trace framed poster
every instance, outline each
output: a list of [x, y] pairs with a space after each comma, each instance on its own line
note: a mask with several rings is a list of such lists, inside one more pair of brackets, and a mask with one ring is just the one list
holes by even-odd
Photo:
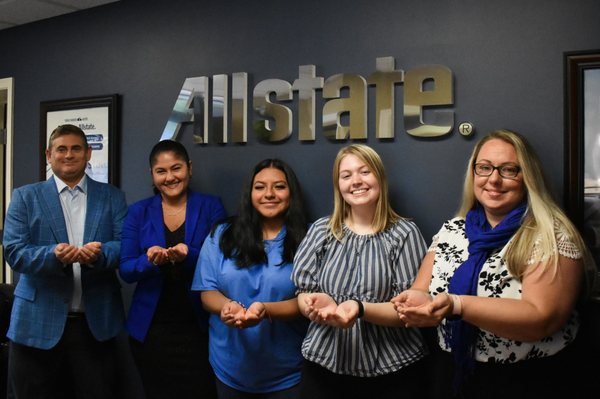
[[93, 179], [102, 182], [109, 183], [118, 186], [118, 178], [117, 139], [118, 117], [117, 113], [118, 95], [114, 94], [102, 96], [50, 101], [41, 102], [40, 133], [41, 162], [40, 179], [44, 180], [52, 176], [52, 170], [45, 157], [45, 150], [48, 144], [48, 140], [53, 130], [60, 125], [71, 124], [79, 127], [85, 132], [88, 144], [92, 150], [92, 155], [85, 172]]
[[565, 178], [565, 199], [566, 211], [582, 233], [595, 259], [598, 266], [600, 266], [600, 50], [573, 52], [565, 53], [565, 146], [566, 150], [565, 159], [566, 163]]

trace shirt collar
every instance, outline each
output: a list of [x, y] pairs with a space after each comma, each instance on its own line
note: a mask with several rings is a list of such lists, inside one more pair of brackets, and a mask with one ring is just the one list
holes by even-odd
[[[82, 192], [87, 194], [87, 176], [85, 173], [84, 175], [74, 188], [75, 189], [79, 188], [78, 189]], [[54, 178], [58, 192], [61, 193], [65, 188], [69, 189], [68, 185], [63, 181], [55, 175]]]
[[284, 224], [281, 229], [278, 233], [273, 239], [269, 240], [263, 240], [266, 242], [270, 241], [271, 242], [277, 242], [281, 241], [285, 238], [286, 234], [286, 228]]

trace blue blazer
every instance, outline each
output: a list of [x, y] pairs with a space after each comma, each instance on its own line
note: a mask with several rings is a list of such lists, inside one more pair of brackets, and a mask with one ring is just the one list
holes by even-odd
[[[137, 282], [127, 320], [126, 325], [129, 335], [139, 341], [143, 342], [149, 328], [161, 294], [163, 283], [163, 279], [158, 267], [149, 262], [146, 254], [147, 249], [155, 245], [166, 247], [162, 201], [160, 194], [135, 203], [130, 206], [128, 214], [123, 226], [123, 230], [121, 252], [120, 275], [123, 280], [130, 283]], [[184, 267], [194, 271], [201, 247], [214, 222], [225, 217], [225, 211], [221, 201], [218, 197], [198, 193], [189, 191], [186, 210], [185, 229], [185, 243], [188, 247], [188, 255], [183, 263]], [[193, 297], [198, 312], [202, 312], [198, 294]]]
[[[4, 235], [5, 257], [12, 269], [21, 274], [14, 292], [15, 296], [8, 336], [12, 341], [28, 346], [43, 349], [53, 348], [62, 337], [74, 286], [72, 268], [64, 266], [54, 255], [56, 244], [69, 242], [68, 235], [54, 177], [46, 181], [24, 186], [15, 190], [6, 217]], [[85, 313], [90, 330], [97, 340], [103, 341], [116, 336], [122, 329], [124, 321], [124, 311], [119, 282], [115, 271], [119, 263], [121, 229], [127, 210], [124, 193], [117, 188], [88, 178], [87, 207], [84, 231], [84, 243], [94, 241], [102, 242], [102, 253], [95, 264], [81, 267], [82, 299], [85, 305]]]

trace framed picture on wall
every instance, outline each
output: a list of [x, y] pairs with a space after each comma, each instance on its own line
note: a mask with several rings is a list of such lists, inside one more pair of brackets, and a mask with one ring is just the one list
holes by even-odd
[[565, 146], [566, 150], [565, 159], [566, 163], [565, 180], [565, 203], [567, 212], [584, 236], [595, 258], [598, 265], [600, 265], [600, 50], [573, 52], [565, 53]]
[[42, 102], [40, 108], [40, 134], [41, 162], [40, 179], [44, 180], [52, 176], [52, 170], [45, 157], [45, 150], [48, 144], [48, 140], [53, 130], [60, 125], [71, 124], [79, 127], [85, 132], [88, 144], [92, 150], [92, 155], [85, 172], [93, 179], [101, 182], [110, 183], [118, 186], [118, 165], [117, 150], [118, 146], [116, 141], [118, 136], [118, 94]]

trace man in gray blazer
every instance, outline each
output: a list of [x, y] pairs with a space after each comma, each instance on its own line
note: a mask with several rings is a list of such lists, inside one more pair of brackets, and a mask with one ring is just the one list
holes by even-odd
[[15, 190], [6, 217], [4, 234], [5, 258], [15, 272], [19, 273], [8, 335], [10, 340], [9, 359], [9, 387], [18, 399], [64, 398], [73, 394], [64, 391], [65, 387], [74, 392], [76, 398], [113, 398], [116, 394], [115, 352], [116, 344], [115, 338], [123, 328], [124, 312], [119, 282], [115, 272], [119, 264], [121, 227], [127, 211], [124, 193], [109, 184], [96, 182], [85, 175], [85, 168], [92, 154], [84, 132], [75, 125], [62, 125], [52, 132], [45, 155], [55, 175], [46, 181], [27, 185]]

